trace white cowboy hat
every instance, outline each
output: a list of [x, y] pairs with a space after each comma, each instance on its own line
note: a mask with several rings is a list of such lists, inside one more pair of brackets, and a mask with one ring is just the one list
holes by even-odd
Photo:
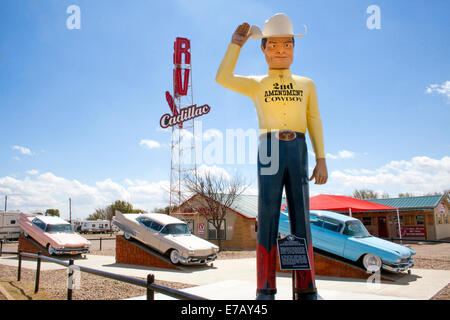
[[293, 30], [293, 26], [291, 20], [286, 14], [278, 13], [265, 21], [262, 33], [258, 26], [252, 25], [249, 31], [249, 38], [254, 39], [259, 39], [271, 37], [304, 37], [307, 31], [306, 25], [304, 25], [305, 30], [305, 34], [294, 34]]

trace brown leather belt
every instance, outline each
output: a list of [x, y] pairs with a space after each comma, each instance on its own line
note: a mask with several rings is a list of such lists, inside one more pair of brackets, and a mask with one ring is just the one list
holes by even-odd
[[265, 137], [269, 138], [270, 137], [274, 134], [274, 136], [278, 139], [282, 141], [291, 141], [296, 139], [297, 138], [303, 138], [304, 140], [305, 136], [304, 133], [294, 131], [290, 130], [281, 130], [279, 131], [273, 132], [269, 132], [261, 135], [260, 138]]

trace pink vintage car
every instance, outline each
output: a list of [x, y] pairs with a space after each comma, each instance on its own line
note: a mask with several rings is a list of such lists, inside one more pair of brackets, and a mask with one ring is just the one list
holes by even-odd
[[70, 223], [58, 217], [42, 216], [28, 216], [24, 214], [20, 214], [18, 223], [24, 233], [25, 237], [30, 237], [46, 248], [50, 255], [57, 254], [73, 254], [71, 255], [87, 253], [90, 251], [90, 243], [88, 240], [74, 232]]

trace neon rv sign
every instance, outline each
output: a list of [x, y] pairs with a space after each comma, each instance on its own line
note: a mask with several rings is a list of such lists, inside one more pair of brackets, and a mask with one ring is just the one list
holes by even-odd
[[[173, 61], [174, 65], [173, 76], [173, 89], [175, 98], [179, 98], [188, 94], [189, 82], [189, 78], [191, 70], [190, 65], [191, 60], [190, 43], [190, 39], [177, 37], [174, 43], [174, 48]], [[206, 104], [198, 107], [196, 104], [183, 108], [178, 109], [174, 99], [170, 92], [165, 91], [166, 100], [172, 113], [173, 114], [167, 113], [162, 116], [160, 120], [160, 125], [163, 129], [177, 125], [181, 128], [183, 127], [183, 122], [196, 118], [209, 113], [210, 109], [209, 105]]]

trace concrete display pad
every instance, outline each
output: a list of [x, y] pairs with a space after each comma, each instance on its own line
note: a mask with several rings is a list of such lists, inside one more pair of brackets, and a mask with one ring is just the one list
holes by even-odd
[[172, 264], [168, 258], [162, 255], [154, 250], [143, 244], [135, 240], [127, 240], [121, 236], [116, 236], [116, 262], [118, 263], [151, 267], [155, 267], [165, 269], [176, 270], [180, 271], [183, 270], [183, 267]]

